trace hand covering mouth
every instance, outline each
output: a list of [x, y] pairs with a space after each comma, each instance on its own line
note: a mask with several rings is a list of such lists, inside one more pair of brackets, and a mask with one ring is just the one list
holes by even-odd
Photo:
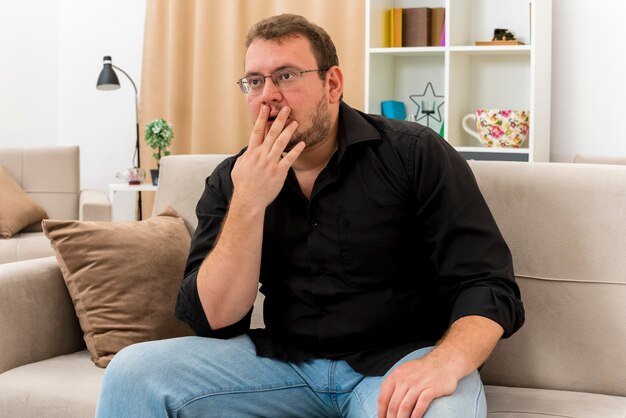
[[[271, 111], [268, 117], [268, 122], [272, 123], [273, 122], [276, 120], [280, 113], [281, 108], [274, 111], [274, 110]], [[291, 115], [289, 115], [285, 121], [285, 126], [286, 126], [293, 120], [291, 117]]]
[[268, 117], [268, 121], [273, 122], [277, 118], [280, 113], [280, 109], [272, 109]]
[[270, 111], [268, 118], [268, 121], [271, 122], [275, 121], [279, 114], [280, 114], [282, 107], [278, 107], [280, 108], [271, 108]]

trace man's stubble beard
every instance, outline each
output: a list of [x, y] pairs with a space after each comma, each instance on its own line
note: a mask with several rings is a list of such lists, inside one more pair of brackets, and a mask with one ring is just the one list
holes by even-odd
[[323, 142], [329, 135], [331, 127], [331, 117], [327, 98], [325, 94], [317, 104], [315, 108], [315, 113], [313, 116], [311, 126], [307, 130], [300, 132], [296, 131], [290, 140], [285, 150], [287, 152], [300, 142], [304, 142], [307, 148]]

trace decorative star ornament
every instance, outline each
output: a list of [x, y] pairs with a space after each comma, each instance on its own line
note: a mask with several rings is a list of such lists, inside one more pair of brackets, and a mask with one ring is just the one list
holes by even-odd
[[[443, 98], [443, 95], [437, 95], [431, 82], [428, 82], [425, 88], [423, 93], [420, 95], [409, 95], [410, 99], [415, 103], [417, 107], [417, 111], [414, 116], [414, 121], [417, 122], [427, 117], [427, 125], [429, 128], [429, 121], [431, 117], [438, 122], [442, 122], [441, 109], [445, 102], [443, 101], [436, 107], [438, 116], [436, 117], [429, 112], [424, 112], [423, 116], [418, 118], [421, 108], [420, 103], [414, 98], [421, 98], [426, 97], [429, 88], [432, 94], [427, 97]], [[436, 100], [433, 101], [436, 102]]]

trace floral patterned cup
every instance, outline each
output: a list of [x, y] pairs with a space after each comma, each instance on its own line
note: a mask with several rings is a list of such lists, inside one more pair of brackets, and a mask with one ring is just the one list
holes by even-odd
[[[473, 114], [469, 114], [463, 117], [462, 122], [462, 126], [465, 131], [473, 137], [477, 139], [483, 144], [488, 147], [516, 148], [520, 148], [527, 139], [529, 131], [529, 111], [483, 109], [479, 109]], [[475, 121], [470, 125], [469, 120]]]

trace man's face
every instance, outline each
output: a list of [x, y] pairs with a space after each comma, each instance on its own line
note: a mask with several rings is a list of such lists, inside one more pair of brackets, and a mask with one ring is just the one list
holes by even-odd
[[[258, 117], [262, 104], [270, 107], [269, 127], [282, 107], [289, 106], [291, 110], [287, 124], [292, 120], [296, 120], [299, 125], [286, 150], [303, 140], [309, 146], [314, 145], [324, 140], [330, 132], [331, 119], [326, 82], [320, 79], [318, 72], [309, 72], [297, 77], [290, 89], [282, 90], [273, 83], [270, 78], [266, 79], [262, 92], [257, 95], [247, 95], [247, 102], [253, 124]], [[286, 38], [279, 42], [260, 39], [255, 40], [248, 48], [245, 59], [245, 75], [270, 75], [281, 69], [289, 68], [299, 70], [310, 70], [318, 68], [308, 40], [300, 36], [296, 38]]]

